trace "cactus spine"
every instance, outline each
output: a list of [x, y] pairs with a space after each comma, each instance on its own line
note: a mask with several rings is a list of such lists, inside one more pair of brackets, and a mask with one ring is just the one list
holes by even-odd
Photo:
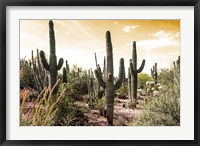
[[136, 43], [134, 40], [133, 45], [132, 60], [130, 60], [130, 65], [131, 81], [131, 97], [133, 102], [133, 106], [136, 107], [137, 93], [137, 87], [138, 77], [138, 73], [142, 72], [143, 69], [145, 65], [145, 60], [143, 59], [142, 63], [139, 69], [137, 69], [137, 56], [136, 47]]
[[[50, 51], [49, 64], [47, 61], [45, 57], [45, 55], [43, 51], [40, 51], [40, 55], [43, 66], [48, 72], [49, 70], [50, 76], [50, 81], [49, 79], [50, 89], [52, 89], [57, 80], [57, 71], [60, 70], [63, 64], [63, 58], [60, 58], [57, 66], [57, 60], [55, 46], [55, 42], [54, 27], [53, 22], [51, 19], [49, 22], [49, 32], [50, 40], [49, 38], [50, 42]], [[57, 90], [56, 88], [52, 94], [54, 94], [58, 91]]]
[[107, 31], [106, 34], [106, 55], [107, 53], [106, 60], [106, 80], [104, 81], [100, 75], [97, 69], [95, 71], [95, 75], [98, 81], [98, 82], [101, 87], [105, 88], [106, 99], [107, 113], [107, 120], [109, 124], [109, 125], [113, 125], [113, 119], [114, 101], [114, 91], [118, 89], [121, 86], [123, 78], [124, 64], [124, 60], [122, 57], [120, 60], [119, 77], [116, 83], [114, 85], [113, 76], [113, 51], [111, 39], [111, 35], [109, 31]]
[[157, 63], [155, 63], [155, 64], [151, 70], [151, 75], [153, 79], [155, 86], [157, 83], [157, 75], [158, 77], [157, 72]]

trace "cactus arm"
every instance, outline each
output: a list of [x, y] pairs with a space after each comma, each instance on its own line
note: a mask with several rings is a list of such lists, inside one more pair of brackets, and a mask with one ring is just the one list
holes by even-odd
[[119, 73], [118, 79], [115, 84], [114, 86], [114, 90], [116, 90], [120, 88], [122, 84], [124, 73], [124, 60], [122, 57], [120, 60]]
[[153, 74], [153, 69], [151, 69], [151, 73], [152, 79], [154, 75]]
[[100, 86], [104, 88], [106, 87], [106, 83], [104, 82], [97, 69], [95, 71], [94, 69], [95, 76]]
[[40, 51], [40, 55], [42, 64], [44, 68], [48, 71], [49, 71], [49, 64], [48, 64], [43, 51]]
[[96, 53], [93, 54], [95, 54], [95, 58], [96, 68], [98, 64], [97, 62], [97, 58]]
[[101, 66], [97, 65], [97, 69], [98, 71], [100, 76], [102, 76], [102, 72], [100, 67]]
[[137, 73], [143, 72], [142, 71], [145, 65], [145, 60], [144, 58], [140, 67], [137, 71]]
[[66, 70], [68, 74], [69, 72], [69, 65], [67, 59], [66, 61]]
[[64, 61], [63, 62], [63, 58], [60, 58], [57, 66], [57, 70], [60, 70], [62, 66]]

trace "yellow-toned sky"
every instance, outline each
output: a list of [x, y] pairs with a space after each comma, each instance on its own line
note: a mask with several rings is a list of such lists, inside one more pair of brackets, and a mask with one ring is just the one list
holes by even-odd
[[[136, 41], [137, 45], [138, 69], [143, 58], [146, 62], [143, 72], [150, 74], [150, 69], [156, 61], [158, 65], [158, 69], [163, 68], [170, 67], [180, 54], [180, 20], [53, 20], [56, 40], [56, 54], [58, 59], [62, 57], [64, 60], [68, 60], [70, 66], [76, 64], [86, 69], [92, 68], [95, 69], [95, 62], [94, 53], [97, 53], [98, 62], [102, 67], [103, 63], [103, 58], [106, 54], [105, 31], [110, 30], [112, 39], [114, 60], [114, 68], [115, 76], [118, 76], [119, 62], [119, 58], [124, 58], [125, 62], [126, 74], [129, 64], [129, 60], [132, 55], [132, 42]], [[34, 50], [36, 56], [36, 49], [43, 50], [49, 55], [49, 28], [48, 24], [49, 20], [20, 20], [20, 58], [31, 58], [31, 50]]]

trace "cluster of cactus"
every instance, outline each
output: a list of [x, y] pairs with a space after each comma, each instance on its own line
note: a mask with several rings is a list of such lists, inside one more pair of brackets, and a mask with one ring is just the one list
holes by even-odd
[[142, 72], [143, 69], [145, 65], [145, 60], [143, 60], [141, 65], [139, 69], [137, 69], [137, 56], [136, 47], [136, 43], [134, 40], [133, 44], [132, 59], [130, 59], [129, 75], [130, 80], [129, 78], [129, 80], [130, 96], [133, 107], [136, 107], [137, 95], [137, 89], [138, 77], [138, 73]]
[[[95, 58], [96, 68], [100, 76], [100, 77], [104, 79], [105, 77], [105, 56], [104, 58], [104, 62], [103, 73], [100, 66], [97, 62], [97, 57], [95, 52]], [[96, 87], [96, 92], [95, 96], [99, 98], [103, 98], [102, 97], [105, 91], [103, 87], [101, 87], [98, 83]]]
[[[58, 75], [57, 71], [60, 70], [63, 64], [63, 58], [60, 58], [57, 66], [57, 60], [55, 44], [54, 26], [52, 19], [51, 21], [50, 19], [49, 23], [49, 32], [50, 40], [49, 38], [50, 42], [50, 51], [49, 64], [47, 61], [45, 57], [45, 55], [43, 51], [40, 51], [40, 55], [42, 64], [45, 69], [49, 72], [50, 76], [49, 82], [50, 88], [51, 89], [53, 88], [57, 80], [57, 73]], [[57, 89], [56, 87], [52, 94], [56, 94], [57, 90]]]
[[155, 86], [157, 83], [157, 76], [158, 78], [157, 69], [157, 63], [155, 63], [155, 64], [151, 70], [151, 75], [153, 79]]
[[177, 60], [173, 62], [174, 68], [174, 80], [176, 83], [180, 83], [180, 57], [179, 55]]
[[95, 71], [95, 75], [97, 79], [100, 86], [104, 88], [105, 88], [106, 102], [106, 112], [107, 120], [109, 125], [113, 125], [113, 119], [114, 101], [114, 91], [118, 89], [122, 85], [124, 68], [124, 59], [122, 58], [120, 59], [119, 76], [119, 77], [116, 83], [114, 85], [113, 76], [113, 56], [113, 49], [111, 39], [111, 35], [109, 31], [107, 31], [106, 34], [106, 61], [105, 82], [97, 69]]
[[39, 93], [40, 92], [47, 86], [48, 86], [48, 74], [47, 72], [42, 65], [40, 56], [39, 55], [39, 51], [37, 48], [37, 56], [38, 57], [34, 58], [33, 51], [32, 49], [32, 73], [34, 77], [35, 85]]

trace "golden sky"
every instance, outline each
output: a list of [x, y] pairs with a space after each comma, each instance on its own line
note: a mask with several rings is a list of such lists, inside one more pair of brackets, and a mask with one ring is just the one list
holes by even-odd
[[[140, 67], [142, 59], [146, 59], [146, 63], [143, 72], [150, 74], [150, 69], [156, 61], [158, 65], [158, 69], [170, 67], [172, 65], [172, 61], [176, 60], [180, 53], [180, 20], [53, 20], [56, 42], [56, 50], [57, 60], [62, 57], [64, 60], [68, 60], [70, 66], [76, 64], [86, 69], [92, 68], [95, 69], [95, 62], [94, 53], [97, 53], [98, 62], [102, 67], [103, 63], [103, 58], [106, 54], [105, 32], [110, 29], [113, 47], [114, 63], [114, 75], [117, 76], [119, 67], [119, 59], [124, 57], [126, 72], [129, 65], [129, 59], [131, 59], [132, 53], [132, 42], [136, 40], [137, 46], [138, 69]], [[20, 58], [31, 58], [31, 50], [34, 50], [36, 56], [36, 49], [44, 50], [47, 55], [49, 55], [49, 28], [48, 24], [49, 20], [20, 20]]]

